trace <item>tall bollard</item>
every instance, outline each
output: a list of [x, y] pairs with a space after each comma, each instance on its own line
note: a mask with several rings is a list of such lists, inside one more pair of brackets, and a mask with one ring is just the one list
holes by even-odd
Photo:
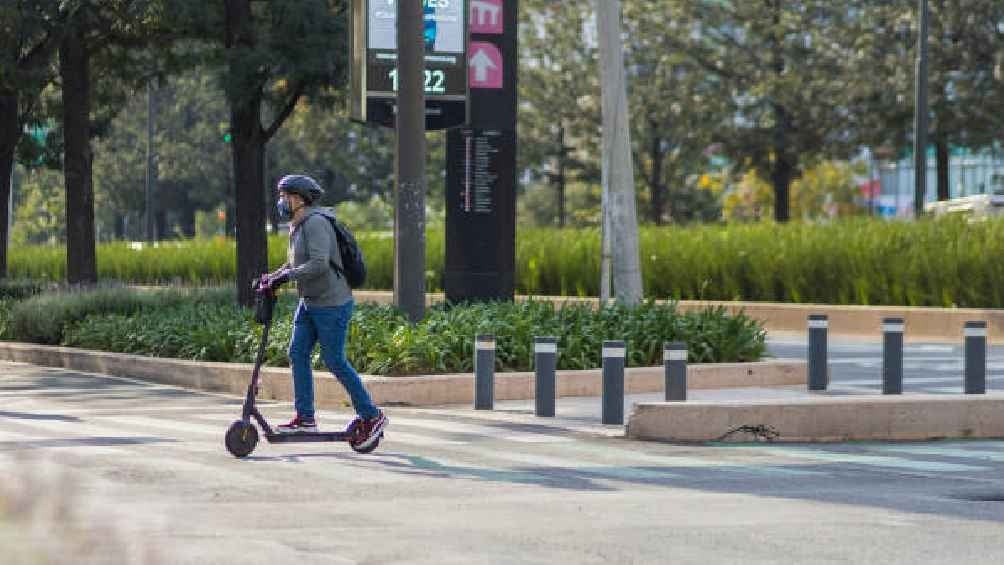
[[687, 363], [688, 351], [686, 342], [666, 342], [664, 346], [665, 392], [665, 401], [687, 401]]
[[883, 394], [903, 394], [903, 354], [904, 332], [905, 323], [903, 318], [884, 318], [882, 323], [883, 337], [883, 355], [882, 386]]
[[602, 423], [623, 425], [624, 385], [624, 374], [626, 350], [625, 341], [604, 341], [602, 351]]
[[808, 332], [809, 336], [808, 351], [808, 390], [813, 391], [819, 391], [826, 390], [828, 383], [827, 339], [828, 319], [827, 315], [813, 314], [808, 317]]
[[987, 351], [986, 343], [987, 333], [987, 323], [983, 321], [967, 321], [964, 328], [964, 353], [965, 357], [964, 368], [964, 394], [986, 394]]
[[539, 417], [555, 417], [556, 380], [555, 375], [557, 355], [557, 337], [536, 337], [534, 347], [535, 357], [534, 361], [535, 371], [535, 414]]
[[494, 335], [478, 335], [475, 344], [475, 358], [474, 362], [475, 376], [475, 389], [474, 410], [492, 410], [494, 401], [494, 372], [496, 343]]

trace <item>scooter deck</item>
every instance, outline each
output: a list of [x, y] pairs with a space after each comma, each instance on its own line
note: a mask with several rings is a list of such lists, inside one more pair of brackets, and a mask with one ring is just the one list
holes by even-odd
[[284, 433], [277, 433], [265, 434], [265, 437], [269, 443], [317, 442], [347, 442], [352, 438], [353, 434], [343, 431], [335, 432], [306, 432]]

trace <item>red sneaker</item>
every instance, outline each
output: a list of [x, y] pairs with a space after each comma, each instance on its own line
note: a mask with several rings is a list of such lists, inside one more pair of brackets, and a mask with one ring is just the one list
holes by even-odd
[[314, 418], [305, 418], [298, 415], [289, 422], [290, 423], [277, 425], [275, 429], [277, 433], [292, 433], [313, 432], [317, 432], [317, 426]]
[[382, 437], [383, 431], [389, 421], [381, 409], [376, 417], [368, 419], [359, 418], [350, 425], [355, 428], [356, 438], [355, 447], [360, 450], [365, 449], [371, 446]]

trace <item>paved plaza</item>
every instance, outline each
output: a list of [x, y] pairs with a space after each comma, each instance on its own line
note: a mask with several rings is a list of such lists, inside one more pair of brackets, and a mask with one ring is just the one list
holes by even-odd
[[[671, 445], [626, 440], [620, 427], [598, 426], [598, 399], [559, 399], [557, 419], [533, 418], [529, 403], [500, 403], [495, 412], [476, 412], [465, 406], [424, 409], [389, 407], [391, 424], [384, 442], [373, 455], [356, 455], [344, 444], [261, 444], [247, 460], [233, 459], [222, 446], [223, 431], [239, 413], [241, 399], [130, 380], [13, 363], [0, 363], [0, 470], [9, 502], [0, 540], [67, 558], [83, 550], [141, 556], [140, 563], [779, 563], [806, 562], [885, 563], [999, 563], [1004, 557], [1004, 440], [908, 443]], [[958, 348], [932, 344], [907, 347], [907, 390], [955, 392], [961, 387]], [[876, 344], [831, 343], [834, 395], [877, 391]], [[322, 428], [339, 428], [351, 417], [348, 410], [321, 413]], [[795, 341], [772, 340], [771, 353], [790, 357], [805, 349]], [[292, 408], [286, 403], [265, 403], [262, 410], [275, 421], [288, 417]], [[56, 500], [71, 500], [64, 513], [31, 512]], [[758, 393], [695, 391], [693, 397]], [[759, 392], [766, 394], [805, 394], [794, 388]], [[990, 374], [999, 360], [993, 350]]]

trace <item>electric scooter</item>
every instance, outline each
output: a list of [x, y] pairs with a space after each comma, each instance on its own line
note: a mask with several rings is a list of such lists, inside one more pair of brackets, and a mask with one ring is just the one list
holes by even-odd
[[258, 430], [251, 421], [252, 417], [264, 433], [266, 440], [271, 443], [316, 442], [347, 442], [354, 451], [364, 454], [372, 452], [378, 445], [384, 434], [368, 447], [360, 447], [362, 438], [358, 432], [358, 420], [353, 421], [345, 431], [278, 433], [270, 426], [256, 406], [256, 397], [259, 389], [260, 371], [263, 364], [275, 305], [277, 298], [274, 291], [269, 288], [262, 289], [260, 280], [253, 283], [256, 298], [255, 309], [255, 320], [264, 327], [251, 379], [243, 406], [242, 417], [231, 424], [225, 435], [225, 445], [228, 451], [237, 458], [247, 457], [255, 448], [259, 440]]

